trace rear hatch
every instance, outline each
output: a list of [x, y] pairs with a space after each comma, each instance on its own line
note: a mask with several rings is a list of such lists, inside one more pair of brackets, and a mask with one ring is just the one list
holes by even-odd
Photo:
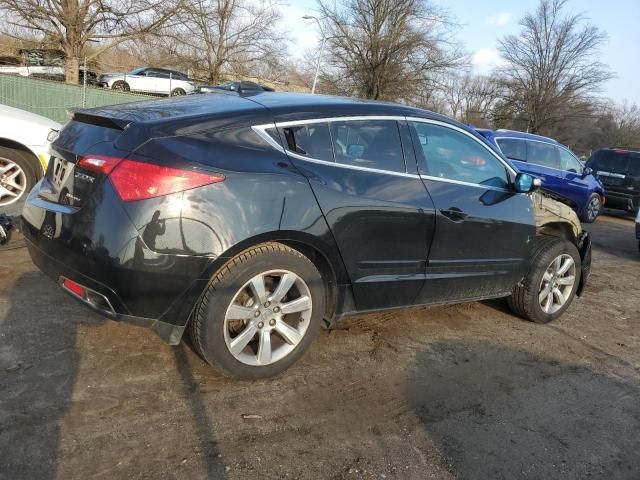
[[587, 164], [595, 173], [608, 191], [635, 196], [640, 195], [640, 152], [618, 149], [603, 149], [595, 152], [589, 160]]
[[105, 179], [109, 171], [110, 159], [122, 160], [129, 157], [142, 145], [153, 138], [189, 135], [192, 131], [219, 127], [241, 115], [251, 116], [258, 105], [251, 101], [234, 95], [221, 94], [217, 95], [195, 95], [191, 97], [138, 102], [77, 111], [51, 144], [52, 157], [38, 195], [48, 201], [81, 208]]
[[[119, 120], [91, 115], [76, 113], [60, 132], [51, 145], [51, 156], [46, 173], [37, 195], [50, 202], [75, 207], [83, 206], [103, 179], [99, 172], [86, 168], [79, 164], [80, 160], [93, 152], [100, 152], [100, 155], [125, 157], [128, 152], [116, 146], [117, 142], [124, 134], [128, 123]], [[136, 143], [141, 144], [144, 139], [139, 139]], [[134, 146], [129, 141], [129, 147]]]

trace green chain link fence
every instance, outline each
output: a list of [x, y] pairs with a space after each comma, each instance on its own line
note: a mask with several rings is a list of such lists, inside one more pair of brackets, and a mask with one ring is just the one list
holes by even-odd
[[118, 104], [158, 98], [153, 96], [114, 91], [90, 86], [86, 87], [66, 84], [59, 82], [9, 75], [0, 75], [0, 104], [11, 106], [35, 113], [62, 123], [68, 120], [67, 110], [73, 108], [87, 108]]

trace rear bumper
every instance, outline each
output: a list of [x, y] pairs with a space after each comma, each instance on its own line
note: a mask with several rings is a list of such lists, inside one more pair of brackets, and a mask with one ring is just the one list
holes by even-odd
[[581, 296], [587, 284], [591, 272], [592, 256], [592, 248], [590, 236], [588, 232], [583, 232], [580, 237], [578, 244], [578, 247], [581, 259], [581, 276], [576, 295]]
[[609, 208], [624, 210], [629, 211], [633, 211], [640, 206], [640, 195], [636, 194], [623, 193], [609, 190], [607, 190], [605, 194], [606, 200], [606, 207]]
[[104, 298], [107, 302], [99, 302], [92, 300], [91, 296], [84, 298], [74, 294], [67, 289], [61, 288], [76, 300], [100, 314], [112, 320], [119, 321], [149, 328], [156, 332], [168, 345], [178, 345], [187, 325], [174, 325], [157, 319], [138, 316], [129, 314], [127, 309], [116, 292], [107, 286], [77, 271], [60, 261], [46, 254], [25, 235], [25, 242], [33, 263], [46, 275], [61, 286], [64, 279], [69, 279]]
[[95, 293], [106, 301], [72, 296], [97, 312], [112, 319], [152, 328], [169, 344], [179, 343], [193, 305], [207, 282], [199, 277], [211, 258], [180, 255], [159, 254], [149, 249], [110, 188], [106, 186], [100, 193], [101, 202], [97, 204], [90, 203], [79, 209], [46, 201], [38, 196], [39, 185], [28, 195], [21, 220], [23, 233], [31, 258], [36, 266], [59, 285], [64, 277]]

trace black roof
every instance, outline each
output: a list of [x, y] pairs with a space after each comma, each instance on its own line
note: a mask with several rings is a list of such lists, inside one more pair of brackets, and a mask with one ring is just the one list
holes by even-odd
[[84, 114], [109, 118], [122, 125], [133, 122], [158, 125], [171, 123], [176, 127], [180, 124], [196, 124], [206, 120], [217, 118], [230, 118], [229, 114], [234, 113], [246, 118], [249, 114], [256, 122], [261, 116], [264, 121], [286, 121], [325, 117], [352, 116], [409, 116], [432, 119], [455, 125], [484, 140], [475, 130], [448, 117], [422, 109], [399, 104], [343, 97], [282, 92], [259, 92], [245, 95], [227, 92], [204, 95], [189, 95], [158, 100], [137, 102], [83, 110]]

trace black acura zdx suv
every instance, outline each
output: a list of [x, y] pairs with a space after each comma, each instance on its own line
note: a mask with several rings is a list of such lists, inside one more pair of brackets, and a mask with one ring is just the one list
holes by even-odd
[[77, 111], [51, 144], [51, 160], [45, 176], [31, 191], [22, 215], [23, 230], [33, 262], [72, 296], [108, 317], [153, 328], [168, 344], [177, 344], [188, 329], [194, 346], [207, 362], [236, 377], [263, 378], [283, 371], [302, 355], [321, 328], [348, 314], [394, 308], [507, 297], [514, 313], [536, 322], [548, 322], [560, 316], [585, 286], [591, 262], [589, 238], [571, 209], [535, 191], [539, 182], [517, 170], [475, 131], [444, 116], [405, 106], [332, 97], [268, 92], [245, 96], [232, 93], [145, 102]]

